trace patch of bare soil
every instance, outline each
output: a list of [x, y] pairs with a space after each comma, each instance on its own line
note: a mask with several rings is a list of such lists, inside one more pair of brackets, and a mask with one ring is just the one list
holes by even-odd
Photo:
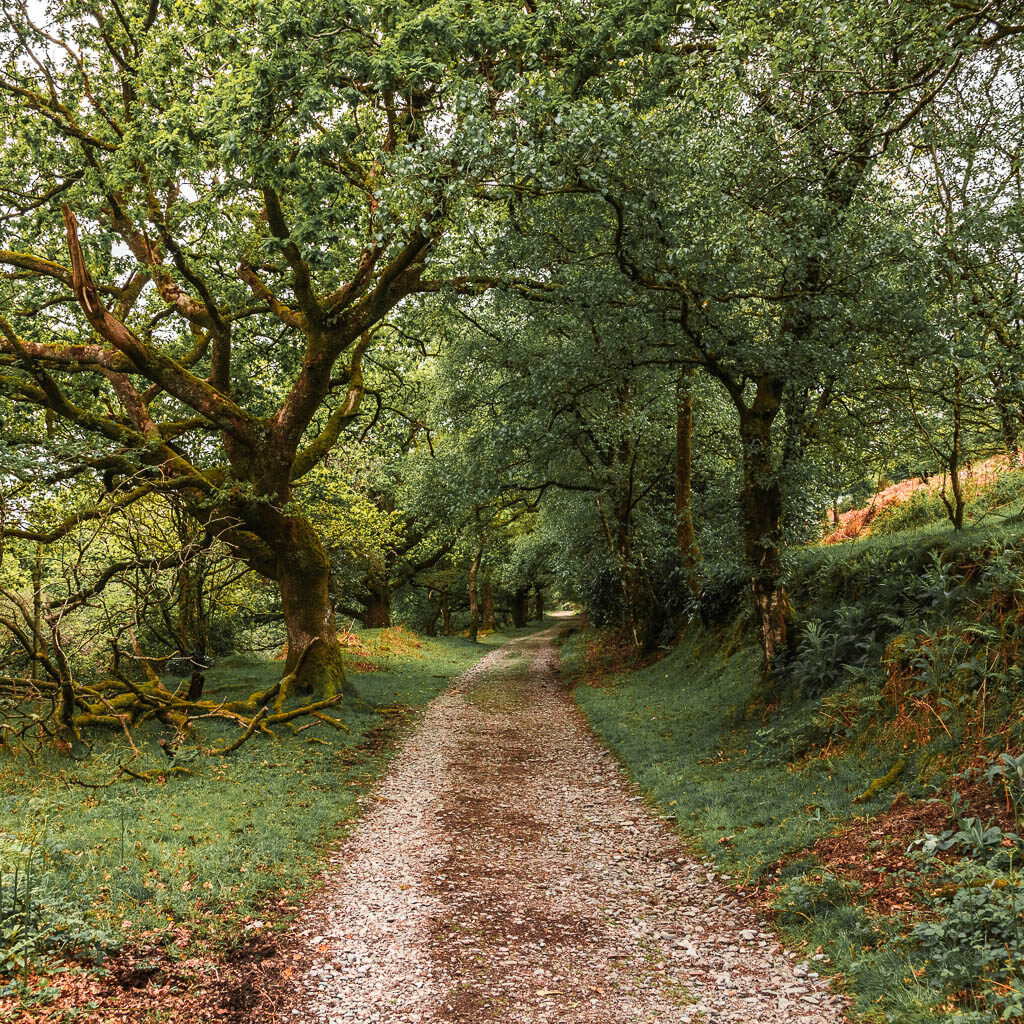
[[610, 754], [597, 744], [558, 677], [553, 630], [514, 642], [486, 657], [432, 705], [386, 776], [360, 825], [333, 854], [321, 894], [295, 929], [288, 950], [279, 957], [281, 982], [257, 1011], [263, 1021], [333, 1024], [350, 1021], [437, 1024], [472, 1022], [607, 1024], [703, 1021], [707, 1024], [822, 1024], [844, 1020], [844, 1002], [811, 969], [780, 949], [773, 934], [716, 879], [713, 869], [683, 852], [675, 835], [630, 787]]
[[148, 944], [141, 938], [125, 947], [107, 961], [101, 974], [91, 970], [71, 971], [48, 980], [60, 990], [60, 995], [42, 1005], [20, 1010], [0, 1005], [0, 1019], [11, 1024], [56, 1024], [71, 1020], [85, 1024], [141, 1024], [158, 1021], [179, 1024], [249, 1024], [262, 1018], [254, 1010], [279, 983], [276, 945], [270, 937], [248, 932], [218, 957], [172, 959], [162, 945]]

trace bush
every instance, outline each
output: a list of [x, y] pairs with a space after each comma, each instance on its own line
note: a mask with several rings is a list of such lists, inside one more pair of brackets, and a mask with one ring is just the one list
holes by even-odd
[[927, 969], [925, 976], [929, 984], [948, 993], [971, 993], [980, 1005], [996, 1009], [1004, 1020], [1020, 1020], [1024, 1015], [1024, 984], [1018, 967], [1024, 960], [1024, 892], [1019, 879], [1006, 875], [991, 876], [986, 869], [968, 862], [959, 862], [944, 871], [946, 886], [956, 886], [951, 898], [935, 900], [932, 907], [937, 919], [918, 923], [909, 938], [926, 956]]
[[815, 696], [835, 687], [850, 670], [864, 667], [874, 654], [878, 654], [877, 629], [867, 619], [866, 610], [860, 605], [841, 604], [832, 609], [826, 619], [812, 619], [805, 623], [799, 632], [793, 657], [789, 664], [789, 677], [804, 696]]

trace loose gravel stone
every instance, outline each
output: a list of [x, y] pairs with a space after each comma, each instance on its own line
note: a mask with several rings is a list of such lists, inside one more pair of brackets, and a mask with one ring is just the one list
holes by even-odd
[[298, 929], [301, 970], [289, 995], [290, 1019], [299, 1024], [447, 1024], [498, 1021], [508, 1024], [651, 1024], [661, 1022], [824, 1024], [846, 1021], [844, 1003], [816, 973], [784, 951], [756, 915], [722, 885], [711, 866], [687, 855], [669, 827], [650, 813], [609, 753], [598, 744], [558, 678], [555, 629], [514, 641], [485, 657], [432, 704], [372, 798], [357, 830], [332, 854], [325, 889]]

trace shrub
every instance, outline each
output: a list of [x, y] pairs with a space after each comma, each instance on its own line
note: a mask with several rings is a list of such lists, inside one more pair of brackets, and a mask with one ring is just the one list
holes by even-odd
[[1019, 879], [1008, 875], [992, 876], [983, 868], [968, 862], [959, 862], [945, 870], [946, 888], [955, 887], [951, 897], [937, 899], [931, 906], [936, 918], [916, 924], [909, 939], [926, 955], [926, 981], [932, 986], [951, 994], [967, 993], [980, 1004], [995, 1009], [1004, 1020], [1020, 1020], [1024, 1015], [1024, 986], [1019, 968], [1024, 959], [1024, 892]]
[[914, 530], [929, 524], [943, 521], [949, 515], [938, 492], [927, 488], [921, 488], [913, 493], [907, 501], [891, 505], [878, 512], [871, 523], [871, 530], [875, 535], [889, 536], [907, 530]]

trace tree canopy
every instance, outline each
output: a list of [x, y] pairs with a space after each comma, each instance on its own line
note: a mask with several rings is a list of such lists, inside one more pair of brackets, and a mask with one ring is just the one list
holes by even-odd
[[[748, 591], [764, 657], [760, 696], [773, 699], [773, 669], [790, 642], [786, 550], [812, 540], [880, 475], [939, 474], [951, 525], [964, 526], [963, 467], [998, 450], [1016, 454], [1023, 420], [1021, 190], [1024, 4], [858, 0], [844, 4], [698, 0], [690, 4], [408, 3], [127, 2], [30, 4], [4, 1], [0, 36], [0, 478], [5, 694], [50, 698], [60, 729], [167, 701], [153, 664], [201, 663], [238, 647], [285, 653], [278, 699], [293, 687], [330, 702], [346, 689], [336, 615], [376, 628], [400, 620], [428, 629], [490, 628], [503, 614], [521, 622], [550, 593], [621, 629], [648, 651], [741, 586]], [[235, 709], [249, 714], [272, 697], [264, 691]]]

